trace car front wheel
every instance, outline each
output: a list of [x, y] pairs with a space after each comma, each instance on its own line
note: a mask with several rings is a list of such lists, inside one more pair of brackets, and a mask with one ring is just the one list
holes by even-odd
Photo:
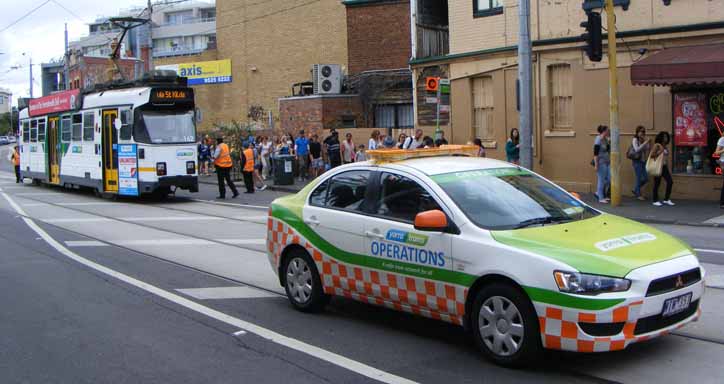
[[518, 288], [502, 283], [494, 283], [482, 288], [476, 295], [471, 316], [473, 332], [476, 344], [488, 358], [500, 365], [514, 367], [526, 365], [532, 362], [542, 349], [539, 328], [534, 308], [526, 296]]
[[317, 312], [322, 311], [329, 301], [329, 297], [324, 294], [321, 282], [316, 266], [307, 252], [300, 250], [293, 250], [288, 257], [285, 258], [285, 263], [282, 269], [284, 275], [286, 294], [292, 305], [297, 309], [304, 312]]

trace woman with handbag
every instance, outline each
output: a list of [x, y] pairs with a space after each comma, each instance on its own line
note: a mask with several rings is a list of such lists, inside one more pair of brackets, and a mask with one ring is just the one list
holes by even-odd
[[[672, 177], [667, 164], [668, 162], [669, 151], [667, 147], [670, 142], [670, 135], [666, 132], [659, 132], [656, 137], [654, 146], [648, 159], [646, 169], [648, 173], [654, 176], [653, 201], [653, 206], [661, 206], [664, 204], [671, 206], [675, 205], [670, 199], [673, 183]], [[659, 199], [659, 188], [662, 177], [666, 182], [666, 187], [665, 198], [663, 201]]]
[[[714, 155], [719, 157], [719, 161], [720, 167], [724, 167], [724, 132], [722, 132], [720, 137], [717, 142], [717, 147], [714, 153]], [[722, 189], [720, 195], [720, 209], [724, 209], [724, 182], [723, 180]]]
[[627, 157], [632, 160], [632, 163], [635, 175], [633, 194], [638, 200], [645, 201], [645, 198], [642, 196], [641, 189], [648, 181], [648, 176], [646, 169], [645, 159], [647, 159], [647, 155], [650, 148], [650, 140], [646, 138], [646, 132], [644, 126], [638, 126], [634, 135], [631, 146], [627, 153]]
[[596, 197], [599, 203], [606, 204], [611, 201], [606, 197], [606, 191], [610, 184], [610, 145], [608, 140], [609, 132], [608, 126], [603, 125], [599, 125], [597, 129], [599, 134], [596, 138], [594, 142], [593, 152], [594, 156], [593, 161], [593, 165], [597, 174], [597, 182]]

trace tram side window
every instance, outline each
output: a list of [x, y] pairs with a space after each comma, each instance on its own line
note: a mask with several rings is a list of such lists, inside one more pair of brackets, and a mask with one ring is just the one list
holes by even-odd
[[23, 125], [23, 142], [26, 143], [30, 141], [30, 134], [29, 123], [28, 121], [24, 121], [22, 127]]
[[72, 141], [76, 142], [80, 142], [82, 139], [82, 115], [80, 114], [74, 114], [72, 117]]
[[33, 120], [31, 121], [30, 130], [30, 142], [37, 142], [37, 131], [38, 133], [37, 124], [37, 120]]
[[46, 123], [45, 119], [39, 119], [38, 122], [38, 129], [37, 138], [38, 142], [45, 143], [46, 133]]
[[120, 117], [122, 125], [120, 132], [120, 140], [132, 140], [132, 115], [130, 110], [120, 110]]
[[62, 118], [61, 123], [61, 141], [64, 142], [70, 142], [71, 138], [71, 120], [70, 116], [67, 116]]
[[92, 111], [91, 113], [85, 113], [83, 116], [83, 141], [94, 141], [94, 123], [95, 125], [94, 119], [95, 115]]

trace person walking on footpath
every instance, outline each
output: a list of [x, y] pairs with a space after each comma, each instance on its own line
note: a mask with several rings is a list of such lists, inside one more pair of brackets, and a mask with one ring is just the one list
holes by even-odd
[[509, 138], [506, 143], [506, 157], [508, 162], [518, 165], [520, 164], [520, 143], [519, 130], [516, 128], [512, 128], [510, 132]]
[[598, 133], [594, 142], [593, 153], [594, 157], [593, 159], [594, 165], [597, 175], [597, 182], [596, 197], [600, 203], [607, 204], [611, 201], [605, 195], [610, 183], [610, 144], [608, 140], [609, 130], [607, 126], [603, 125], [599, 125], [597, 129]]
[[244, 143], [244, 149], [242, 152], [241, 160], [242, 172], [244, 182], [246, 189], [245, 193], [249, 194], [254, 193], [254, 184], [253, 177], [255, 169], [254, 164], [254, 152], [252, 148], [252, 144], [248, 141]]
[[632, 161], [635, 177], [633, 194], [638, 200], [645, 201], [640, 189], [648, 182], [648, 174], [647, 174], [645, 161], [648, 157], [648, 153], [650, 148], [650, 140], [646, 138], [646, 129], [642, 126], [637, 126], [634, 137], [633, 137], [631, 146], [627, 152], [627, 157]]
[[[714, 153], [715, 156], [719, 156], [718, 160], [720, 169], [724, 168], [724, 132], [721, 132], [721, 136], [717, 142], [717, 147]], [[724, 209], [724, 174], [723, 179], [722, 187], [720, 195], [720, 209]]]
[[271, 168], [271, 163], [270, 158], [272, 151], [272, 142], [270, 141], [268, 136], [263, 136], [261, 144], [261, 152], [262, 174], [262, 179], [265, 180], [269, 177]]
[[321, 144], [318, 139], [318, 135], [314, 134], [311, 138], [309, 145], [310, 157], [310, 169], [312, 178], [315, 178], [322, 174], [324, 167], [324, 161], [322, 157], [322, 149]]
[[236, 198], [239, 194], [232, 180], [230, 174], [233, 164], [228, 145], [223, 142], [223, 137], [217, 137], [217, 143], [213, 155], [214, 163], [218, 179], [219, 199], [225, 199], [226, 193], [226, 189], [224, 182], [226, 181], [233, 194], [232, 198]]
[[16, 178], [16, 183], [22, 183], [22, 180], [20, 172], [20, 158], [19, 147], [15, 145], [13, 149], [10, 153], [7, 160], [11, 161], [14, 167], [15, 174]]
[[407, 136], [406, 137], [405, 133], [400, 133], [398, 137], [398, 142], [397, 140], [396, 147], [399, 149], [403, 149]]
[[325, 139], [323, 143], [327, 153], [330, 169], [341, 165], [341, 156], [340, 147], [339, 136], [338, 132], [333, 128], [330, 135]]
[[480, 138], [475, 138], [473, 141], [473, 145], [475, 145], [478, 149], [476, 157], [486, 157], [486, 154], [485, 147], [484, 147]]
[[206, 139], [201, 139], [198, 144], [198, 157], [199, 167], [198, 174], [200, 175], [209, 176], [208, 168], [208, 164], [210, 159], [211, 152], [210, 154], [210, 149], [205, 140]]
[[[653, 205], [661, 207], [664, 204], [671, 206], [675, 205], [670, 198], [673, 186], [673, 182], [668, 165], [669, 151], [667, 147], [670, 142], [670, 136], [668, 132], [659, 132], [655, 138], [655, 142], [649, 158], [655, 160], [662, 156], [661, 174], [654, 177], [653, 196]], [[663, 201], [659, 199], [659, 188], [662, 178], [666, 181], [665, 197]]]
[[414, 136], [407, 137], [403, 145], [403, 149], [407, 149], [412, 150], [424, 147], [423, 140], [423, 132], [421, 129], [417, 129]]
[[[351, 163], [355, 161], [355, 157], [356, 147], [352, 139], [352, 134], [348, 132], [345, 136], [345, 140], [341, 144], [342, 163], [345, 164]], [[379, 132], [378, 132], [377, 136], [379, 136]], [[370, 138], [370, 143], [372, 140]]]
[[253, 149], [254, 161], [254, 166], [253, 179], [256, 190], [260, 190], [261, 191], [266, 190], [267, 186], [262, 177], [263, 165], [261, 159], [261, 155], [262, 147], [260, 143]]
[[298, 172], [300, 181], [304, 181], [308, 179], [309, 155], [309, 141], [306, 136], [304, 130], [300, 130], [298, 138], [295, 141], [295, 152], [298, 164]]
[[380, 140], [380, 131], [378, 130], [373, 130], [369, 139], [368, 142], [367, 148], [370, 150], [374, 150], [378, 149], [378, 143]]
[[446, 138], [445, 137], [445, 133], [444, 131], [440, 131], [440, 136], [439, 138], [435, 140], [435, 147], [439, 147], [443, 145], [448, 145], [448, 142]]

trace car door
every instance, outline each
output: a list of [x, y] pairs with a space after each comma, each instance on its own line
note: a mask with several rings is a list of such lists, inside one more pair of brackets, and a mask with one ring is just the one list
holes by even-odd
[[356, 292], [356, 284], [346, 280], [354, 278], [354, 273], [351, 269], [356, 263], [364, 261], [363, 251], [364, 243], [364, 218], [366, 198], [371, 171], [367, 170], [351, 170], [334, 175], [320, 184], [310, 195], [309, 201], [303, 210], [303, 222], [321, 237], [322, 241], [328, 243], [328, 246], [319, 245], [323, 252], [340, 263], [345, 264], [351, 268], [343, 267], [339, 269], [338, 277], [342, 280], [340, 288]]
[[443, 314], [455, 313], [455, 303], [446, 299], [449, 288], [438, 277], [442, 270], [452, 270], [453, 261], [451, 253], [452, 233], [419, 231], [414, 229], [414, 219], [417, 214], [424, 211], [438, 209], [449, 214], [441, 205], [435, 195], [418, 180], [412, 176], [391, 172], [379, 172], [379, 179], [375, 184], [375, 204], [370, 209], [372, 215], [365, 220], [365, 253], [369, 258], [367, 264], [372, 268], [386, 271], [384, 277], [377, 277], [378, 288], [373, 280], [374, 294], [384, 300], [406, 304], [424, 311], [428, 310]]

